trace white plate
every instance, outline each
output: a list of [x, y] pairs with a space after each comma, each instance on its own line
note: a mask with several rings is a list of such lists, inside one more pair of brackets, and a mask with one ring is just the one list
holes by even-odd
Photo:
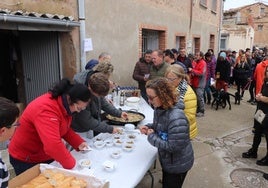
[[114, 142], [115, 145], [118, 146], [122, 146], [123, 142], [121, 139], [115, 139]]
[[103, 141], [95, 141], [94, 144], [95, 147], [99, 149], [103, 148], [105, 146], [105, 142]]
[[105, 161], [103, 164], [103, 166], [105, 170], [110, 172], [115, 170], [116, 164], [114, 162], [110, 161]]
[[121, 151], [119, 150], [114, 150], [113, 152], [112, 150], [111, 157], [116, 159], [121, 157]]
[[133, 144], [125, 144], [121, 147], [123, 147], [123, 150], [129, 152], [133, 150], [134, 146]]
[[114, 145], [113, 140], [112, 139], [108, 139], [104, 141], [106, 146], [110, 147]]
[[90, 168], [91, 166], [91, 161], [88, 159], [82, 159], [78, 161], [79, 166], [82, 168]]
[[140, 100], [140, 98], [138, 97], [129, 97], [125, 100], [129, 103], [138, 103]]

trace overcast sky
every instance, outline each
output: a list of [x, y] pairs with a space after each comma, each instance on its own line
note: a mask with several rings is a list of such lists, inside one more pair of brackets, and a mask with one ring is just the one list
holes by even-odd
[[266, 4], [268, 3], [268, 0], [225, 0], [224, 6], [224, 10], [228, 10], [232, 8], [235, 8], [243, 6], [248, 5], [259, 2], [262, 2]]

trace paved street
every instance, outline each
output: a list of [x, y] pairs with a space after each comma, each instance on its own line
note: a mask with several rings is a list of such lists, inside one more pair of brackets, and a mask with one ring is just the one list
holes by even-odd
[[[249, 98], [247, 90], [246, 93], [240, 105], [234, 105], [234, 98], [231, 98], [232, 110], [219, 108], [217, 112], [206, 104], [206, 110], [205, 117], [198, 118], [198, 126], [199, 132], [198, 137], [192, 141], [195, 154], [195, 162], [193, 167], [189, 172], [187, 176], [183, 188], [233, 188], [235, 187], [254, 188], [268, 187], [268, 182], [262, 176], [262, 172], [268, 172], [268, 167], [264, 166], [264, 167], [256, 165], [256, 159], [244, 159], [241, 157], [241, 153], [247, 151], [251, 146], [253, 136], [252, 132], [253, 120], [253, 116], [256, 107], [246, 102]], [[154, 180], [154, 187], [159, 188], [163, 186], [159, 183], [161, 176], [161, 169], [158, 163], [156, 169], [152, 169]], [[146, 188], [151, 186], [151, 179], [148, 174], [136, 188]], [[266, 154], [265, 149], [265, 142], [264, 137], [258, 153], [258, 159], [261, 159]], [[235, 89], [229, 89], [229, 92], [234, 93]]]

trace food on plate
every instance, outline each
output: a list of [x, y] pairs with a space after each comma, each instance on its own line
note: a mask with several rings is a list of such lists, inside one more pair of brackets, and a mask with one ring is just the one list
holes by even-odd
[[127, 151], [132, 151], [133, 149], [133, 145], [129, 144], [125, 144], [123, 147], [124, 150]]
[[134, 141], [132, 140], [127, 140], [126, 143], [129, 144], [134, 144]]
[[103, 164], [105, 170], [109, 171], [113, 171], [115, 168], [115, 163], [114, 163], [111, 161], [105, 161]]
[[122, 118], [118, 117], [112, 116], [110, 114], [106, 116], [106, 118], [113, 121], [125, 123], [123, 122], [138, 122], [144, 119], [144, 115], [143, 117], [142, 115], [137, 113], [127, 112], [128, 116], [128, 119], [126, 120]]
[[136, 139], [136, 135], [132, 134], [129, 134], [127, 137], [130, 139]]
[[91, 166], [91, 161], [88, 159], [82, 159], [78, 161], [78, 164], [81, 166], [79, 167], [86, 168], [90, 168]]
[[68, 176], [63, 174], [63, 173], [55, 171], [50, 169], [47, 169], [42, 172], [36, 177], [27, 183], [21, 186], [17, 187], [18, 188], [63, 188], [86, 188], [87, 184], [87, 183], [85, 180], [77, 178], [73, 176], [68, 175]]
[[113, 151], [111, 155], [113, 158], [119, 158], [121, 156], [121, 152], [118, 150], [114, 151]]

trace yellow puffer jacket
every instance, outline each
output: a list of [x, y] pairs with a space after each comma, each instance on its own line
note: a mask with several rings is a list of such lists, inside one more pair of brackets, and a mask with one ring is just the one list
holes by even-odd
[[184, 103], [185, 107], [184, 111], [187, 118], [189, 122], [190, 128], [190, 139], [191, 139], [195, 138], [198, 132], [197, 127], [196, 117], [197, 103], [197, 98], [195, 93], [189, 84], [187, 87], [187, 90], [184, 97]]

